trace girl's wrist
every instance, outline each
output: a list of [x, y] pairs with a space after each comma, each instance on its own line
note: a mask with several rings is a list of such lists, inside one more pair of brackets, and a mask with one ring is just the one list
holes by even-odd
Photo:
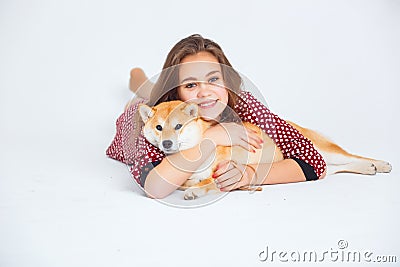
[[220, 145], [220, 136], [214, 127], [211, 127], [204, 132], [203, 136], [203, 140], [211, 140], [214, 144], [215, 146]]
[[239, 187], [245, 187], [250, 185], [253, 177], [254, 173], [250, 167], [248, 166], [250, 165], [243, 165], [245, 166], [244, 170], [242, 174], [242, 178], [239, 182]]
[[249, 165], [245, 165], [245, 174], [243, 178], [242, 179], [243, 184], [240, 186], [248, 186], [255, 185], [256, 179], [256, 173], [255, 169], [251, 166]]

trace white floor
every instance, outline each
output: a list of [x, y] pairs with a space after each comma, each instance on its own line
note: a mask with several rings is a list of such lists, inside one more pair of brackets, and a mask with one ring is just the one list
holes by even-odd
[[[369, 262], [368, 266], [397, 266], [400, 261], [400, 222], [399, 137], [398, 117], [399, 113], [400, 63], [400, 4], [395, 1], [294, 1], [289, 3], [275, 2], [230, 2], [228, 12], [225, 5], [208, 0], [196, 5], [167, 1], [158, 8], [153, 2], [95, 1], [18, 1], [3, 1], [0, 5], [0, 193], [0, 266], [200, 266], [221, 264], [228, 266], [284, 265], [283, 260], [293, 261], [291, 254], [315, 251], [319, 260], [325, 255], [323, 264], [340, 265], [342, 252], [360, 252], [362, 262], [377, 260], [376, 256], [397, 256], [397, 263]], [[271, 109], [282, 117], [321, 131], [352, 152], [389, 161], [393, 167], [392, 173], [367, 176], [344, 174], [329, 177], [318, 182], [268, 186], [260, 193], [233, 192], [212, 204], [197, 208], [177, 208], [144, 197], [123, 164], [106, 158], [105, 151], [115, 132], [115, 120], [131, 96], [127, 88], [130, 67], [141, 66], [151, 76], [160, 70], [168, 51], [175, 42], [192, 33], [200, 33], [219, 42], [235, 67], [251, 79], [266, 98]], [[169, 203], [181, 204], [179, 191], [165, 200]], [[265, 260], [267, 246], [270, 257]], [[297, 266], [309, 265], [296, 262]]]

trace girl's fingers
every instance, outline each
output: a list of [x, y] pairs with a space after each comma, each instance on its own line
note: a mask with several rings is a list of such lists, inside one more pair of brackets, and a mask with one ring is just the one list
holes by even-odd
[[250, 152], [255, 152], [255, 146], [253, 146], [247, 142], [247, 140], [242, 139], [240, 140], [238, 145], [245, 149], [246, 150], [248, 150]]
[[263, 143], [263, 140], [259, 137], [257, 133], [250, 129], [245, 129], [247, 130], [243, 133], [246, 134], [241, 138], [250, 144], [254, 147], [257, 148], [261, 148], [261, 144]]
[[220, 162], [219, 162], [216, 167], [216, 170], [223, 169], [229, 164], [229, 160], [225, 160]]
[[216, 180], [217, 187], [221, 188], [225, 188], [236, 184], [236, 183], [240, 181], [241, 175], [241, 174], [239, 171], [235, 170], [230, 170], [222, 175], [217, 179]]
[[242, 138], [241, 141], [240, 145], [247, 150], [251, 152], [256, 152], [253, 150], [257, 149], [260, 149], [262, 146], [256, 140], [252, 139]]
[[217, 183], [217, 186], [223, 191], [230, 191], [237, 187], [237, 184], [240, 182], [241, 178], [241, 174], [239, 173], [237, 173], [229, 179], [228, 179], [221, 183]]
[[232, 171], [235, 167], [232, 163], [231, 161], [225, 161], [223, 165], [225, 166], [220, 168], [213, 174], [216, 174], [215, 181], [219, 183], [231, 178], [232, 176]]
[[231, 162], [228, 160], [220, 162], [217, 166], [216, 169], [216, 170], [213, 175], [213, 178], [216, 178], [224, 173], [225, 173], [230, 169], [228, 168], [232, 168], [231, 164], [228, 164]]
[[263, 147], [261, 146], [263, 143], [264, 142], [262, 138], [261, 138], [257, 135], [251, 135], [250, 138], [252, 140], [258, 145], [258, 149], [259, 148]]
[[[259, 136], [259, 133], [251, 129], [247, 128], [242, 125], [240, 125], [232, 123], [227, 123], [229, 124], [221, 124], [221, 126], [225, 131], [229, 138], [232, 145], [239, 145], [251, 152], [252, 152], [252, 150], [261, 148], [261, 143], [262, 145], [263, 141]], [[246, 144], [247, 145], [243, 145], [242, 139]]]
[[234, 177], [235, 173], [232, 172], [232, 170], [229, 171], [221, 175], [216, 179], [215, 178], [215, 183], [221, 187], [231, 183], [230, 182], [231, 178]]
[[245, 141], [249, 143], [252, 146], [257, 149], [260, 149], [262, 147], [258, 138], [257, 137], [255, 138], [250, 138], [246, 140]]
[[258, 146], [258, 148], [261, 148], [261, 144], [263, 143], [263, 139], [255, 132], [251, 130], [253, 132], [251, 132], [247, 134], [248, 139], [254, 141]]
[[245, 166], [240, 164], [235, 164], [231, 162], [230, 162], [228, 171], [224, 173], [215, 180], [216, 183], [218, 188], [219, 188], [223, 191], [229, 191], [234, 189], [238, 187], [238, 183], [241, 181], [245, 168]]

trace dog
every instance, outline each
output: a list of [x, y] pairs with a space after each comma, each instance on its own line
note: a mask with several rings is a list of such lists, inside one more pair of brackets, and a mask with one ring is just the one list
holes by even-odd
[[[200, 143], [202, 139], [204, 132], [215, 123], [207, 121], [200, 118], [197, 104], [193, 103], [187, 103], [180, 101], [170, 101], [161, 103], [154, 107], [150, 107], [144, 104], [139, 104], [139, 112], [142, 119], [145, 124], [143, 128], [144, 137], [152, 144], [168, 155], [187, 149], [191, 148]], [[231, 160], [237, 163], [245, 164], [270, 163], [283, 160], [283, 155], [269, 136], [263, 132], [260, 128], [253, 124], [244, 122], [244, 126], [256, 132], [264, 141], [261, 149], [256, 149], [256, 153], [250, 153], [242, 147], [236, 146], [229, 147], [223, 146], [217, 146], [215, 153], [210, 159], [205, 161], [198, 169], [179, 189], [185, 190], [184, 197], [187, 200], [196, 198], [212, 192], [219, 192], [212, 177], [212, 173], [219, 162], [226, 160]], [[241, 188], [245, 190], [260, 190], [257, 188], [253, 189], [249, 188]]]
[[[200, 118], [197, 104], [193, 103], [187, 103], [180, 101], [170, 101], [161, 103], [154, 107], [150, 107], [144, 104], [139, 104], [139, 113], [144, 123], [143, 132], [145, 138], [152, 144], [168, 155], [187, 149], [191, 148], [199, 144], [205, 131], [213, 125], [213, 123]], [[180, 189], [185, 190], [184, 199], [188, 200], [203, 196], [211, 192], [220, 192], [211, 176], [218, 163], [224, 160], [230, 160], [237, 163], [244, 164], [270, 163], [283, 160], [283, 154], [270, 137], [254, 124], [243, 122], [243, 126], [254, 130], [264, 141], [260, 149], [256, 149], [256, 153], [250, 153], [245, 149], [239, 146], [225, 147], [227, 146], [217, 146], [214, 158], [206, 161], [183, 185]], [[391, 172], [391, 165], [387, 162], [359, 156], [351, 154], [347, 152], [339, 146], [315, 131], [300, 126], [292, 122], [286, 121], [303, 135], [310, 140], [326, 162], [328, 175], [341, 172], [345, 172], [374, 175], [378, 172], [382, 173]]]

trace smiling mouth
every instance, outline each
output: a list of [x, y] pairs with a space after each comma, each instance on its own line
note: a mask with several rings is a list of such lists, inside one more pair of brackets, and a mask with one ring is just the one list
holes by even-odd
[[219, 100], [211, 100], [209, 101], [203, 102], [198, 104], [199, 107], [204, 108], [211, 108], [215, 106], [218, 101]]

